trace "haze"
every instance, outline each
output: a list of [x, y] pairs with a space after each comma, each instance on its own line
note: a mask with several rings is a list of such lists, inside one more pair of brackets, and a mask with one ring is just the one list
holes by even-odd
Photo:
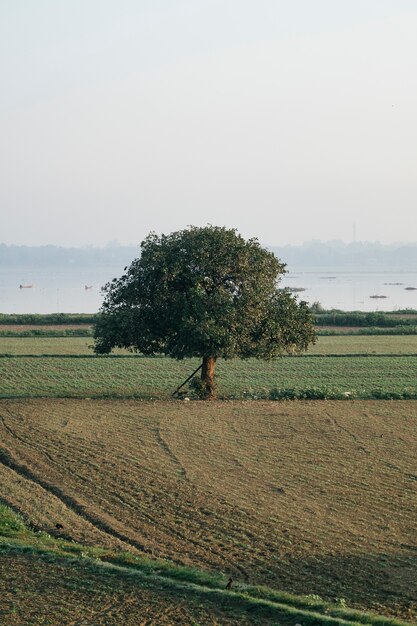
[[265, 244], [296, 244], [313, 238], [391, 242], [417, 240], [417, 125], [417, 2], [400, 0], [191, 0], [47, 1], [4, 0], [0, 3], [1, 97], [0, 112], [0, 242], [27, 245], [57, 244], [66, 246], [101, 245], [115, 239], [123, 244], [139, 242], [150, 230], [164, 232], [207, 223], [236, 227], [244, 236], [257, 236]]

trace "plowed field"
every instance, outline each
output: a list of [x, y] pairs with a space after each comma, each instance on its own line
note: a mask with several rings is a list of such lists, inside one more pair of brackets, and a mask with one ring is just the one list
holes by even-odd
[[417, 560], [417, 402], [315, 402], [301, 403], [237, 402], [150, 402], [52, 399], [48, 400], [1, 400], [0, 405], [0, 498], [22, 513], [35, 527], [85, 543], [119, 547], [231, 574], [233, 578], [304, 594], [317, 594], [329, 599], [344, 598], [348, 604], [409, 618], [416, 616]]

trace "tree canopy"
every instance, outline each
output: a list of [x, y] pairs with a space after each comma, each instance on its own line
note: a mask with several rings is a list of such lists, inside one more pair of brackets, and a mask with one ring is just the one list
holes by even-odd
[[116, 278], [105, 286], [106, 295], [95, 329], [95, 353], [109, 353], [113, 347], [124, 347], [147, 355], [164, 354], [174, 358], [199, 357], [203, 359], [202, 378], [209, 397], [214, 393], [213, 380], [216, 358], [251, 357], [269, 359], [287, 352], [304, 351], [315, 336], [312, 316], [305, 302], [299, 302], [289, 291], [278, 289], [279, 279], [285, 271], [285, 265], [272, 253], [261, 247], [257, 239], [244, 240], [235, 230], [222, 227], [207, 226], [201, 228], [195, 227], [161, 236], [151, 232], [141, 244], [141, 255], [128, 267], [120, 278]]

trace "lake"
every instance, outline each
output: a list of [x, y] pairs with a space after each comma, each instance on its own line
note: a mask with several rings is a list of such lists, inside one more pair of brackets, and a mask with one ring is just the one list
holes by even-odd
[[[53, 313], [57, 312], [76, 313], [93, 313], [98, 311], [103, 299], [101, 287], [115, 276], [120, 276], [124, 268], [108, 269], [74, 268], [53, 270], [28, 268], [9, 269], [0, 269], [0, 313]], [[297, 293], [298, 297], [310, 303], [319, 301], [325, 309], [336, 308], [343, 310], [380, 311], [394, 310], [406, 308], [417, 308], [417, 290], [406, 290], [407, 287], [417, 288], [417, 272], [340, 272], [327, 269], [319, 271], [310, 271], [301, 268], [289, 272], [281, 282], [281, 286], [304, 290]], [[387, 296], [384, 298], [371, 299], [372, 295]], [[18, 288], [22, 285], [34, 285], [30, 288]]]
[[[349, 311], [357, 310], [364, 311], [386, 311], [410, 308], [417, 308], [417, 272], [337, 272], [326, 269], [325, 271], [316, 272], [306, 271], [294, 271], [287, 274], [281, 284], [286, 287], [306, 289], [296, 295], [311, 304], [317, 301], [326, 309], [334, 308]], [[385, 296], [374, 299], [370, 296]]]

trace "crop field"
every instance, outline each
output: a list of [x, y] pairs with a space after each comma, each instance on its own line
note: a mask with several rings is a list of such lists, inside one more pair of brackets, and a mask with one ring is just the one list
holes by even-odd
[[[326, 389], [330, 395], [351, 392], [357, 397], [402, 397], [409, 398], [417, 395], [417, 356], [318, 356], [286, 357], [268, 362], [253, 359], [245, 361], [240, 360], [218, 361], [219, 396], [226, 398], [268, 398], [273, 390], [313, 390], [307, 397], [315, 398], [314, 389]], [[195, 359], [177, 361], [167, 358], [150, 358], [130, 356], [109, 357], [34, 357], [16, 356], [0, 358], [0, 397], [115, 397], [168, 398], [171, 394], [200, 363]]]
[[[417, 335], [406, 336], [402, 335], [392, 336], [363, 336], [348, 335], [344, 336], [319, 336], [316, 344], [309, 347], [307, 355], [314, 354], [402, 354], [417, 355]], [[89, 337], [0, 337], [0, 354], [47, 355], [51, 354], [60, 355], [93, 355], [92, 349], [93, 339]], [[127, 351], [116, 349], [113, 354], [131, 354]]]
[[[37, 399], [0, 401], [0, 500], [20, 512], [35, 528], [81, 544], [120, 550], [231, 575], [238, 584], [265, 585], [297, 594], [318, 595], [327, 600], [343, 599], [348, 605], [410, 620], [417, 618], [416, 493], [417, 401], [379, 401], [278, 403], [261, 401], [203, 402]], [[30, 577], [30, 561], [21, 559], [22, 576]], [[44, 576], [55, 576], [53, 566]], [[36, 589], [35, 576], [28, 587]]]
[[76, 337], [62, 337], [58, 338], [52, 337], [0, 337], [0, 354], [10, 354], [43, 355], [57, 354], [64, 355], [93, 354], [91, 346], [93, 342], [92, 338]]
[[317, 338], [317, 343], [309, 348], [307, 354], [366, 354], [413, 354], [417, 355], [417, 336], [391, 335], [382, 336], [370, 335], [368, 336], [350, 335], [344, 336], [321, 336]]
[[0, 332], [4, 332], [9, 331], [15, 333], [22, 333], [30, 331], [60, 331], [64, 332], [68, 330], [77, 330], [81, 329], [88, 330], [92, 328], [92, 326], [88, 324], [50, 324], [46, 325], [38, 324], [0, 324]]
[[[63, 624], [132, 624], [268, 625], [321, 624], [335, 614], [334, 625], [358, 624], [352, 615], [342, 613], [345, 605], [411, 621], [417, 619], [417, 462], [417, 378], [417, 336], [321, 336], [305, 355], [270, 361], [218, 360], [218, 402], [170, 401], [171, 393], [200, 363], [195, 359], [149, 358], [119, 350], [111, 357], [94, 357], [91, 337], [0, 337], [0, 479], [0, 623], [15, 626], [48, 624], [55, 626], [58, 610]], [[2, 501], [21, 513], [31, 528], [30, 547], [10, 547], [2, 526]], [[202, 568], [202, 576], [217, 577], [212, 595], [205, 593], [213, 579], [185, 581], [185, 587], [159, 576], [168, 567]], [[138, 577], [116, 567], [123, 556], [136, 568], [144, 557], [158, 566]], [[327, 398], [344, 398], [340, 401], [269, 402], [267, 398], [319, 397], [324, 389]], [[232, 576], [236, 590], [251, 594], [243, 599], [224, 589], [228, 576]], [[263, 596], [273, 602], [257, 604], [258, 585], [268, 585]], [[316, 602], [318, 614], [296, 613]], [[96, 563], [98, 550], [106, 551], [103, 565]], [[301, 600], [282, 600], [286, 592], [297, 594]], [[388, 402], [360, 398], [411, 398]], [[52, 542], [59, 542], [58, 554], [50, 555]], [[358, 622], [371, 624], [373, 618], [358, 617]], [[335, 609], [323, 602], [336, 602]]]

